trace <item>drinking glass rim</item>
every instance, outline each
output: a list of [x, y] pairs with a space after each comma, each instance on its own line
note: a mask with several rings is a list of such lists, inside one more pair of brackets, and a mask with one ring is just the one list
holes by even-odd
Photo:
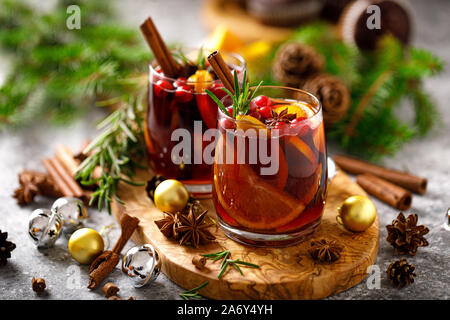
[[[284, 86], [270, 85], [262, 85], [258, 88], [262, 89], [266, 88], [281, 89], [285, 90], [294, 91], [310, 96], [318, 105], [317, 109], [312, 116], [301, 120], [297, 123], [302, 123], [312, 119], [322, 112], [322, 105], [320, 101], [316, 96], [311, 93], [301, 89]], [[223, 112], [223, 110], [218, 106], [218, 112], [224, 117], [236, 123], [242, 123], [251, 124], [257, 128], [271, 128], [275, 125], [268, 125], [264, 124], [261, 126], [257, 126], [253, 123], [247, 120], [239, 120], [229, 116]], [[221, 99], [221, 103], [230, 96], [227, 95]], [[258, 86], [253, 86], [249, 89], [256, 89]], [[292, 99], [296, 101], [301, 101], [296, 99]]]
[[[240, 64], [241, 65], [237, 66], [241, 72], [247, 68], [247, 64], [242, 56], [238, 54], [233, 52], [224, 51], [220, 50], [221, 54], [225, 56], [230, 56], [238, 60]], [[165, 75], [161, 75], [161, 73], [157, 72], [153, 66], [153, 63], [156, 62], [156, 58], [153, 58], [151, 62], [149, 64], [149, 70], [154, 72], [158, 74], [161, 79], [165, 80], [176, 81], [177, 79], [178, 78], [173, 78]], [[193, 82], [191, 81], [187, 83], [191, 84], [201, 83], [204, 84], [212, 84], [216, 83], [221, 82], [220, 78], [215, 80], [207, 81], [200, 81]], [[190, 50], [200, 50], [201, 46], [200, 48], [190, 47], [179, 47], [184, 51], [185, 49]], [[203, 48], [204, 53], [205, 52], [211, 52], [211, 53], [216, 50]], [[179, 48], [175, 49], [169, 50], [172, 52], [179, 49]]]

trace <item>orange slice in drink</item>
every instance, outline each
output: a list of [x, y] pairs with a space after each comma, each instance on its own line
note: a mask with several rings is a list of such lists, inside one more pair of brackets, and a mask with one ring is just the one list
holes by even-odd
[[308, 159], [311, 164], [315, 164], [317, 160], [315, 155], [310, 146], [297, 136], [291, 136], [288, 138], [288, 142], [292, 145], [299, 151]]
[[201, 93], [210, 86], [210, 83], [213, 79], [212, 75], [206, 70], [197, 70], [195, 74], [191, 75], [188, 79], [188, 84], [193, 85], [194, 85], [195, 91], [197, 93]]
[[256, 129], [260, 129], [265, 128], [265, 125], [260, 121], [254, 117], [247, 115], [237, 115], [236, 119], [237, 121], [237, 127], [238, 129], [242, 129], [244, 131], [251, 128]]
[[297, 116], [295, 117], [300, 118], [302, 117], [307, 118], [311, 116], [311, 114], [309, 114], [307, 110], [310, 110], [309, 106], [306, 105], [299, 102], [296, 103], [283, 105], [278, 106], [273, 110], [278, 114], [287, 108], [289, 114], [296, 114]]
[[318, 128], [317, 127], [313, 134], [313, 141], [315, 146], [318, 151], [323, 152], [325, 151], [325, 134], [324, 130], [323, 121]]
[[225, 211], [236, 221], [242, 226], [252, 230], [270, 230], [284, 225], [297, 218], [305, 208], [304, 204], [285, 192], [275, 184], [269, 183], [260, 178], [249, 165], [227, 164], [218, 161], [225, 158], [224, 152], [231, 147], [231, 144], [226, 142], [227, 140], [223, 134], [219, 139], [216, 148], [216, 160], [214, 166], [214, 188], [218, 201]]

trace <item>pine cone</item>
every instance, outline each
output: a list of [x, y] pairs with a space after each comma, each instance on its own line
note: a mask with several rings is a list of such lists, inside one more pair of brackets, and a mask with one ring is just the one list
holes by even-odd
[[414, 282], [414, 277], [416, 277], [415, 268], [414, 264], [408, 264], [406, 258], [401, 258], [403, 259], [395, 261], [387, 268], [387, 274], [391, 284], [398, 288], [402, 288], [411, 284]]
[[324, 121], [326, 126], [330, 127], [337, 122], [343, 119], [346, 115], [350, 107], [351, 100], [349, 91], [345, 84], [338, 78], [334, 76], [326, 74], [321, 74], [307, 78], [300, 88], [316, 96], [322, 104]]
[[12, 242], [6, 240], [8, 236], [8, 232], [1, 232], [1, 229], [0, 231], [0, 266], [2, 266], [6, 265], [7, 261], [7, 259], [11, 257], [11, 253], [16, 247], [16, 245]]
[[274, 78], [278, 81], [286, 85], [294, 87], [299, 87], [308, 76], [322, 71], [323, 70], [325, 63], [324, 59], [314, 48], [300, 43], [291, 42], [283, 45], [278, 49], [272, 68]]
[[428, 242], [423, 236], [428, 233], [429, 229], [423, 225], [417, 226], [418, 218], [418, 214], [411, 214], [406, 219], [402, 212], [400, 212], [397, 219], [393, 220], [392, 225], [387, 225], [388, 236], [386, 240], [396, 249], [397, 253], [402, 254], [408, 254], [413, 256], [416, 254], [418, 247], [424, 246], [428, 246]]

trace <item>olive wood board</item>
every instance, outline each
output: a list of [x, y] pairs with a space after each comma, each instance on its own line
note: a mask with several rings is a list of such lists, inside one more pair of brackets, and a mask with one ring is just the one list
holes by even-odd
[[278, 41], [285, 39], [292, 33], [293, 28], [279, 27], [266, 25], [262, 23], [255, 18], [251, 16], [238, 4], [234, 1], [220, 0], [210, 0], [204, 2], [201, 16], [204, 23], [208, 28], [212, 29], [219, 25], [226, 25], [230, 31], [237, 35], [245, 42], [250, 42], [259, 40]]
[[[312, 238], [297, 245], [281, 248], [257, 248], [240, 244], [226, 237], [220, 229], [213, 226], [209, 229], [216, 237], [215, 241], [202, 245], [197, 249], [190, 246], [181, 246], [174, 240], [165, 238], [153, 221], [163, 218], [163, 213], [156, 208], [151, 200], [146, 194], [145, 187], [134, 187], [122, 184], [119, 189], [119, 197], [126, 203], [124, 207], [114, 202], [112, 208], [115, 217], [118, 221], [123, 210], [140, 219], [140, 225], [131, 238], [137, 244], [150, 243], [157, 249], [162, 261], [162, 272], [173, 281], [187, 290], [194, 288], [208, 280], [209, 284], [199, 291], [202, 296], [214, 299], [319, 299], [348, 289], [362, 281], [366, 276], [367, 267], [374, 264], [377, 255], [379, 234], [379, 222], [378, 215], [372, 226], [362, 233], [354, 233], [346, 230], [336, 222], [337, 209], [346, 198], [353, 195], [366, 195], [366, 193], [343, 172], [339, 171], [330, 183], [322, 221]], [[216, 252], [229, 249], [233, 259], [239, 259], [259, 265], [259, 269], [242, 267], [243, 276], [235, 268], [230, 268], [219, 280], [220, 261], [207, 261], [204, 271], [197, 269], [192, 263], [192, 258], [197, 255]], [[336, 240], [344, 246], [340, 259], [330, 264], [317, 262], [310, 257], [308, 250], [312, 239]], [[216, 218], [212, 199], [202, 200], [202, 205], [209, 210], [211, 217]], [[150, 178], [150, 174], [142, 171], [135, 178], [144, 182]]]

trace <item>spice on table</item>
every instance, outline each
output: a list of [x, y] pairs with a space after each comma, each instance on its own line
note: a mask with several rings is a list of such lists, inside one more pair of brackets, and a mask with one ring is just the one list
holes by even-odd
[[349, 173], [357, 175], [367, 173], [371, 174], [395, 184], [413, 192], [421, 194], [425, 194], [427, 186], [427, 179], [396, 170], [386, 168], [350, 157], [339, 155], [337, 155], [332, 158], [338, 166], [343, 170]]
[[183, 215], [180, 215], [180, 224], [176, 231], [179, 235], [179, 242], [182, 246], [182, 244], [190, 243], [194, 247], [198, 248], [199, 244], [214, 240], [215, 236], [211, 232], [206, 229], [214, 224], [204, 222], [204, 220], [208, 211], [206, 210], [202, 213], [200, 215], [196, 216], [192, 207], [191, 207], [187, 216]]
[[130, 296], [127, 300], [131, 301], [132, 300], [136, 300], [134, 296]]
[[412, 196], [411, 192], [403, 188], [371, 174], [361, 174], [356, 177], [357, 184], [363, 188], [367, 192], [382, 201], [397, 209], [402, 210], [407, 210], [411, 207], [412, 201]]
[[343, 246], [339, 244], [334, 240], [330, 240], [322, 239], [317, 241], [311, 241], [311, 246], [309, 250], [311, 257], [315, 260], [322, 262], [327, 262], [329, 263], [338, 260], [343, 249]]
[[203, 256], [202, 256], [196, 255], [198, 256], [194, 256], [192, 260], [192, 264], [198, 269], [203, 269], [206, 263], [206, 258]]
[[423, 236], [429, 232], [429, 229], [423, 225], [417, 225], [418, 219], [418, 214], [410, 214], [406, 219], [401, 211], [395, 220], [393, 220], [391, 225], [386, 226], [388, 233], [387, 240], [396, 250], [400, 254], [408, 254], [414, 256], [417, 252], [418, 247], [427, 246], [429, 245], [428, 241]]
[[160, 230], [166, 238], [171, 238], [176, 239], [178, 234], [177, 231], [178, 226], [179, 222], [179, 213], [174, 213], [164, 212], [164, 218], [159, 220], [156, 220], [155, 223]]
[[408, 264], [406, 259], [402, 258], [401, 260], [398, 260], [391, 263], [387, 270], [387, 274], [391, 284], [398, 288], [402, 288], [411, 284], [414, 282], [414, 277], [416, 277], [415, 268], [414, 264]]
[[9, 241], [7, 241], [8, 236], [8, 232], [2, 232], [0, 229], [0, 266], [5, 266], [7, 262], [7, 259], [11, 258], [11, 253], [16, 247], [16, 246], [13, 242]]
[[119, 261], [121, 257], [119, 255], [125, 245], [137, 227], [139, 223], [139, 219], [131, 216], [124, 212], [120, 219], [121, 230], [122, 228], [121, 234], [117, 242], [111, 251], [105, 251], [101, 254], [91, 263], [89, 271], [89, 282], [88, 289], [96, 289], [101, 283], [113, 270]]
[[107, 300], [122, 300], [122, 298], [118, 296], [112, 296], [107, 298], [109, 299]]
[[32, 280], [32, 287], [33, 291], [37, 292], [38, 293], [42, 292], [45, 290], [46, 286], [45, 280], [42, 278], [37, 278], [37, 279], [33, 277]]
[[108, 298], [112, 296], [116, 296], [117, 294], [120, 290], [114, 283], [110, 282], [108, 282], [103, 286], [102, 290], [107, 298]]
[[48, 174], [41, 172], [28, 170], [24, 170], [18, 174], [19, 187], [15, 190], [13, 196], [17, 199], [17, 203], [22, 206], [29, 204], [33, 202], [35, 196], [40, 195], [52, 197], [59, 197], [63, 195], [55, 185], [54, 182]]

